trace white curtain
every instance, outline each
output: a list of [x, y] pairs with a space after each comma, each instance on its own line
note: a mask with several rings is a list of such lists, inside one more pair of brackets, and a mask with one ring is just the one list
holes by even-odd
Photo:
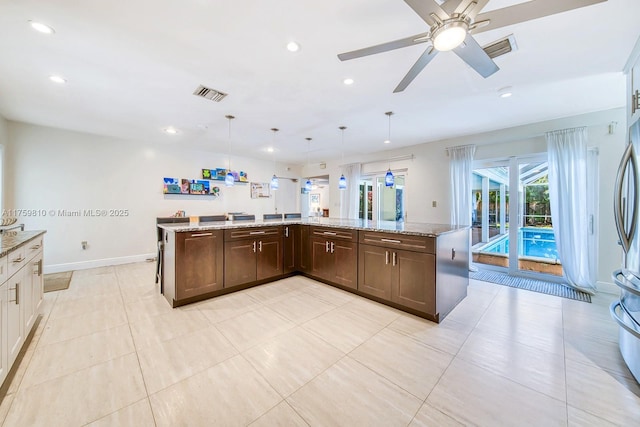
[[596, 284], [598, 275], [598, 255], [599, 247], [598, 243], [599, 229], [599, 216], [598, 212], [599, 200], [599, 152], [597, 148], [588, 148], [587, 153], [587, 211], [589, 223], [588, 224], [588, 242], [589, 276], [591, 283]]
[[587, 129], [583, 127], [550, 132], [546, 136], [548, 150], [549, 182], [549, 192], [554, 232], [559, 257], [562, 263], [565, 278], [572, 287], [593, 294], [596, 288], [595, 283], [594, 269], [590, 268], [590, 252], [595, 248], [589, 248], [590, 242], [590, 225], [589, 212], [590, 202], [587, 195], [595, 189], [588, 189], [587, 154]]
[[357, 163], [358, 164], [351, 164], [343, 166], [340, 169], [341, 173], [345, 176], [347, 183], [347, 188], [344, 190], [340, 190], [341, 196], [341, 218], [352, 219], [358, 219], [359, 215], [359, 185], [361, 169], [361, 164]]
[[476, 148], [475, 145], [452, 147], [447, 149], [450, 157], [451, 206], [451, 224], [456, 225], [471, 225], [472, 201], [472, 180], [473, 160]]

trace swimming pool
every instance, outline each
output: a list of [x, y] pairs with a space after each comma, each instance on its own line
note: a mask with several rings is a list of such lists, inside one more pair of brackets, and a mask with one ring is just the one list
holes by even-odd
[[[558, 260], [558, 255], [553, 229], [549, 228], [542, 228], [524, 227], [519, 230], [519, 256], [527, 256]], [[489, 243], [480, 249], [480, 252], [487, 253], [493, 253], [508, 254], [509, 242], [509, 238], [507, 234]]]

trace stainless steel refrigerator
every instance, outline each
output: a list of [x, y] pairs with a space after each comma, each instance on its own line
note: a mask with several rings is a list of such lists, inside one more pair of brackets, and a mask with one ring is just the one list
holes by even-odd
[[619, 344], [621, 353], [627, 365], [637, 381], [640, 382], [640, 228], [638, 223], [640, 215], [639, 207], [640, 199], [640, 177], [638, 167], [640, 160], [637, 156], [640, 152], [640, 119], [629, 128], [629, 142], [626, 148], [617, 173], [616, 184], [614, 191], [614, 215], [620, 243], [624, 252], [622, 268], [614, 271], [612, 275], [615, 283], [621, 290], [620, 299], [611, 304], [610, 310], [612, 317], [619, 325]]

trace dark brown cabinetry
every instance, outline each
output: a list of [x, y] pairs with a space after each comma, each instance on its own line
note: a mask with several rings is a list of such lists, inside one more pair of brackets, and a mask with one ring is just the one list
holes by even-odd
[[257, 227], [225, 230], [225, 251], [224, 258], [225, 278], [224, 287], [228, 288], [266, 279], [278, 276], [283, 274], [283, 252], [282, 227]]
[[299, 271], [306, 273], [310, 273], [310, 255], [311, 251], [310, 234], [310, 226], [306, 225], [300, 225], [300, 250]]
[[188, 300], [223, 289], [224, 272], [223, 259], [224, 244], [223, 239], [223, 231], [219, 230], [172, 233], [163, 233], [164, 245], [163, 272], [163, 289], [165, 297], [174, 308], [180, 300]]
[[310, 269], [309, 274], [313, 276], [330, 282], [338, 285], [354, 289], [357, 289], [357, 262], [358, 256], [357, 231], [338, 229], [331, 229], [313, 226], [310, 230], [311, 253], [310, 254]]
[[435, 279], [436, 274], [435, 261], [435, 238], [416, 236], [400, 236], [389, 233], [361, 232], [360, 236], [359, 265], [359, 277], [358, 290], [366, 294], [389, 301], [428, 314], [435, 316], [436, 312], [435, 298], [436, 294]]
[[301, 234], [301, 226], [296, 224], [297, 225], [287, 225], [283, 226], [283, 247], [283, 268], [284, 274], [288, 274], [300, 270], [301, 260], [301, 251], [302, 247]]
[[223, 288], [223, 266], [222, 262], [223, 244], [223, 233], [219, 231], [208, 231], [204, 232], [198, 232], [178, 233], [176, 237], [175, 255], [176, 259], [175, 272], [176, 299], [183, 299], [215, 291]]

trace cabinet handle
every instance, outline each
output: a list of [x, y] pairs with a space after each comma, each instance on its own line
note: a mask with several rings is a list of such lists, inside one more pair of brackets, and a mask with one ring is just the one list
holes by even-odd
[[329, 241], [326, 241], [325, 244], [325, 252], [329, 252], [330, 246], [330, 245]]
[[289, 227], [287, 227], [289, 226], [285, 227], [285, 237], [287, 237], [288, 239], [289, 235]]
[[38, 245], [33, 246], [29, 249], [33, 250], [36, 250], [40, 248], [42, 246], [38, 244]]
[[385, 251], [385, 265], [388, 265], [389, 263], [389, 251]]
[[393, 243], [399, 244], [403, 242], [401, 240], [389, 239], [381, 238], [383, 239], [380, 239], [382, 242]]
[[255, 232], [251, 232], [248, 234], [253, 235], [258, 235], [265, 234], [265, 231], [253, 231]]
[[397, 264], [397, 253], [395, 252], [393, 252], [392, 263], [393, 266], [396, 266]]
[[189, 237], [198, 237], [211, 236], [214, 234], [212, 233], [200, 233], [198, 234], [193, 234]]
[[262, 252], [262, 241], [259, 241], [259, 252]]
[[330, 232], [326, 231], [322, 234], [327, 235], [335, 236], [338, 234], [335, 232]]
[[19, 263], [23, 261], [24, 261], [25, 258], [23, 257], [18, 258], [11, 261], [14, 263]]
[[41, 276], [43, 272], [43, 259], [40, 259], [38, 262], [38, 276]]
[[451, 259], [454, 260], [456, 255], [456, 253], [455, 248], [452, 248], [451, 255]]
[[11, 288], [8, 290], [14, 290], [15, 292], [15, 299], [13, 300], [9, 300], [9, 302], [15, 302], [16, 305], [19, 305], [19, 289], [20, 283], [16, 283], [16, 287], [15, 288]]
[[330, 251], [333, 255], [334, 252], [335, 244], [336, 243], [332, 242], [330, 244]]
[[254, 241], [253, 244], [253, 252], [256, 253], [256, 241]]

